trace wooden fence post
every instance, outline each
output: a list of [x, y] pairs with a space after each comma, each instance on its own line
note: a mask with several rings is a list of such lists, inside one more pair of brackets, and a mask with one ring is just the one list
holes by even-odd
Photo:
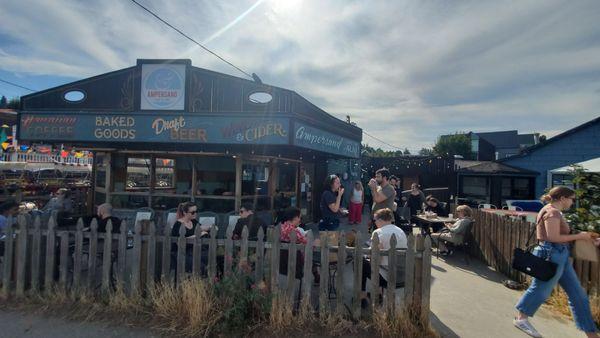
[[424, 237], [419, 233], [416, 238], [416, 244], [414, 266], [414, 283], [413, 296], [414, 294], [413, 304], [420, 309], [420, 305], [422, 301], [422, 297], [421, 296], [423, 288], [423, 277], [422, 273], [423, 267]]
[[45, 277], [45, 281], [44, 286], [46, 292], [53, 292], [52, 288], [54, 284], [55, 258], [55, 230], [56, 224], [55, 219], [51, 217], [49, 220], [47, 233], [46, 256]]
[[35, 293], [39, 292], [40, 286], [40, 267], [41, 245], [41, 221], [39, 216], [36, 216], [34, 222], [34, 226], [32, 242], [31, 263], [31, 290]]
[[307, 309], [309, 308], [312, 289], [312, 276], [313, 250], [314, 238], [313, 231], [309, 230], [307, 234], [307, 242], [305, 246], [304, 255], [304, 260], [303, 283], [304, 287], [303, 292], [303, 303]]
[[387, 280], [388, 282], [386, 302], [386, 306], [387, 310], [390, 315], [394, 313], [395, 305], [396, 280], [397, 268], [396, 250], [397, 242], [396, 235], [392, 234], [390, 241], [390, 248], [388, 251], [388, 276]]
[[374, 232], [371, 245], [371, 259], [370, 266], [371, 270], [370, 272], [371, 288], [371, 292], [372, 300], [369, 306], [371, 312], [375, 311], [374, 310], [374, 304], [378, 303], [381, 293], [379, 282], [380, 267], [381, 261], [380, 250], [379, 245], [380, 243], [378, 234]]
[[415, 237], [413, 234], [409, 234], [407, 241], [407, 250], [405, 260], [405, 283], [404, 306], [408, 308], [412, 305], [414, 301], [413, 297], [414, 291], [414, 285], [415, 279], [414, 275], [415, 255]]
[[5, 229], [5, 246], [4, 250], [3, 273], [3, 293], [4, 297], [8, 297], [10, 293], [12, 281], [13, 272], [14, 254], [14, 225], [9, 223]]
[[255, 276], [256, 282], [258, 283], [262, 281], [264, 277], [264, 246], [265, 248], [264, 241], [264, 231], [261, 229], [258, 230], [257, 237], [256, 255]]
[[74, 265], [73, 268], [74, 269], [73, 274], [73, 286], [75, 290], [79, 291], [81, 284], [82, 259], [83, 245], [83, 229], [84, 227], [83, 220], [80, 218], [77, 223], [76, 227], [75, 238], [75, 246], [73, 256]]
[[181, 285], [185, 274], [187, 254], [186, 249], [186, 238], [185, 236], [186, 232], [186, 228], [182, 223], [179, 229], [179, 235], [177, 243], [177, 258], [176, 262], [177, 262], [176, 282], [178, 286]]
[[331, 283], [329, 276], [329, 257], [328, 236], [328, 232], [322, 231], [324, 232], [320, 232], [320, 250], [321, 266], [320, 275], [321, 277], [319, 289], [319, 311], [321, 315], [325, 315], [329, 310], [329, 288], [333, 286], [329, 284]]
[[361, 288], [363, 269], [363, 261], [362, 246], [363, 240], [361, 232], [357, 232], [356, 235], [353, 254], [354, 258], [354, 276], [353, 280], [354, 284], [353, 287], [354, 287], [353, 292], [352, 315], [355, 320], [359, 319], [361, 315]]
[[162, 263], [161, 270], [161, 279], [162, 283], [168, 283], [170, 278], [171, 253], [171, 247], [172, 243], [171, 232], [172, 230], [170, 224], [165, 224], [162, 240], [162, 253], [161, 251], [162, 256], [161, 263]]
[[117, 264], [117, 286], [120, 292], [125, 292], [126, 268], [126, 260], [127, 252], [126, 254], [127, 246], [127, 224], [125, 220], [123, 220], [120, 225], [120, 230], [118, 243]]
[[139, 296], [141, 294], [140, 285], [141, 280], [140, 276], [141, 270], [142, 246], [141, 222], [136, 222], [134, 229], [133, 242], [133, 255], [131, 277], [130, 279], [131, 283], [131, 295], [135, 296]]
[[146, 277], [147, 287], [147, 291], [151, 290], [154, 286], [156, 275], [156, 261], [157, 257], [156, 252], [156, 227], [154, 221], [149, 222], [148, 234], [148, 238], [147, 247], [148, 247], [147, 254], [147, 273]]
[[249, 234], [247, 226], [244, 226], [242, 231], [242, 235], [240, 247], [240, 253], [239, 255], [240, 259], [239, 263], [242, 264], [247, 264], [248, 262], [248, 236]]
[[344, 275], [346, 256], [346, 235], [344, 231], [341, 231], [339, 236], [338, 249], [337, 273], [336, 282], [336, 311], [339, 315], [343, 315], [344, 311]]
[[102, 283], [101, 285], [103, 295], [108, 295], [110, 288], [111, 271], [112, 259], [112, 227], [113, 229], [112, 221], [109, 219], [106, 224], [104, 238], [103, 256], [102, 271]]
[[17, 239], [17, 245], [16, 266], [17, 270], [16, 277], [16, 293], [17, 297], [23, 297], [25, 292], [26, 278], [27, 255], [28, 237], [27, 222], [26, 218], [22, 215], [18, 216], [19, 233]]
[[428, 320], [429, 316], [430, 302], [431, 274], [431, 239], [428, 235], [425, 239], [424, 244], [423, 258], [422, 259], [423, 268], [421, 272], [423, 276], [422, 281], [421, 308], [424, 320]]
[[67, 290], [67, 282], [69, 261], [68, 257], [69, 249], [69, 231], [62, 231], [60, 234], [60, 263], [59, 284], [62, 290]]
[[233, 252], [233, 248], [234, 244], [231, 235], [230, 237], [229, 233], [225, 239], [224, 258], [224, 273], [225, 277], [230, 275], [232, 270], [233, 256], [234, 256]]
[[216, 257], [217, 255], [217, 229], [214, 224], [211, 228], [210, 233], [209, 248], [208, 275], [211, 281], [215, 279], [217, 271]]
[[194, 276], [199, 277], [201, 276], [201, 269], [202, 265], [201, 258], [201, 250], [202, 246], [201, 241], [201, 236], [202, 230], [200, 226], [196, 226], [194, 234], [193, 246], [192, 255], [193, 260], [192, 265], [192, 272]]
[[270, 277], [271, 283], [270, 282], [271, 293], [275, 295], [278, 293], [279, 289], [278, 285], [278, 281], [280, 258], [280, 228], [276, 227], [273, 232], [272, 244], [271, 259]]
[[87, 278], [88, 278], [87, 282], [89, 291], [94, 289], [96, 273], [96, 261], [97, 255], [98, 235], [97, 231], [98, 227], [97, 220], [93, 219], [91, 223], [90, 230], [89, 250], [88, 265], [88, 274]]
[[287, 251], [288, 251], [287, 280], [286, 290], [287, 298], [290, 303], [293, 303], [294, 295], [294, 290], [296, 275], [296, 267], [297, 259], [296, 261], [297, 254], [296, 250], [297, 250], [296, 238], [297, 236], [296, 231], [292, 231], [289, 236], [290, 242]]

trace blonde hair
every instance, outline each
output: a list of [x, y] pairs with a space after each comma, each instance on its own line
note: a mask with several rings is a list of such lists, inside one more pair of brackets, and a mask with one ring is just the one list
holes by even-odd
[[575, 191], [570, 188], [563, 186], [557, 186], [553, 188], [547, 193], [542, 196], [541, 196], [540, 200], [545, 203], [549, 203], [553, 201], [557, 201], [564, 197], [567, 198], [575, 195]]
[[378, 210], [374, 213], [374, 217], [379, 219], [383, 221], [390, 222], [394, 220], [393, 212], [391, 209], [387, 208], [383, 208], [383, 209]]
[[359, 190], [361, 191], [363, 190], [363, 186], [361, 181], [355, 181], [354, 185], [356, 186], [357, 184], [359, 187], [358, 191]]
[[467, 217], [471, 218], [472, 216], [472, 210], [469, 206], [465, 205], [461, 205], [456, 208], [456, 212], [462, 212], [465, 217]]

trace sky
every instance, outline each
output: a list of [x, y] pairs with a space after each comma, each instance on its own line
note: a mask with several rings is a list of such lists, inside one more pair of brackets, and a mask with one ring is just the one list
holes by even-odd
[[[347, 115], [368, 133], [385, 141], [389, 146], [363, 134], [363, 143], [393, 151], [390, 145], [415, 152], [423, 147], [431, 147], [439, 135], [464, 131], [518, 130], [522, 133], [539, 132], [550, 137], [600, 116], [600, 0], [561, 1], [548, 0], [502, 1], [362, 1], [340, 0], [318, 1], [285, 0], [221, 1], [175, 0], [171, 1], [137, 0], [142, 4], [248, 73], [257, 73], [264, 83], [293, 90], [331, 114], [342, 119]], [[159, 22], [129, 0], [3, 0], [0, 12], [0, 78], [34, 89], [40, 90], [103, 73], [135, 65], [137, 58], [190, 58], [194, 66], [242, 77], [241, 73], [204, 51]], [[26, 95], [28, 91], [0, 83], [0, 95], [11, 97]]]

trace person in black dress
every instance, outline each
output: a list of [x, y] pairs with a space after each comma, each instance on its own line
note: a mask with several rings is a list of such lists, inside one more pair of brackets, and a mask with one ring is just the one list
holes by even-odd
[[[177, 220], [174, 224], [171, 233], [171, 237], [179, 237], [181, 226], [185, 227], [185, 238], [194, 238], [195, 236], [196, 227], [200, 225], [196, 218], [197, 212], [197, 207], [192, 201], [179, 204], [177, 214], [179, 218]], [[192, 272], [193, 254], [193, 244], [186, 244], [186, 251], [185, 268], [186, 272]], [[178, 243], [171, 243], [171, 266], [176, 269], [177, 267], [177, 259]], [[201, 270], [204, 271], [206, 257], [202, 254]], [[201, 237], [208, 236], [208, 231], [204, 231], [201, 233]]]
[[[426, 201], [425, 211], [434, 212], [437, 216], [446, 217], [449, 215], [436, 198], [432, 196], [427, 196]], [[433, 223], [432, 222], [431, 227], [433, 230], [433, 232], [437, 232], [443, 228], [445, 224], [441, 223]]]
[[423, 210], [423, 203], [425, 203], [425, 198], [424, 194], [420, 189], [417, 183], [413, 183], [411, 186], [411, 190], [406, 203], [404, 207], [409, 207], [410, 209], [411, 216], [417, 215], [419, 210]]
[[325, 182], [325, 189], [321, 197], [320, 206], [322, 217], [319, 223], [319, 231], [334, 231], [338, 229], [340, 224], [339, 216], [341, 199], [344, 193], [344, 189], [341, 185], [339, 177], [336, 175], [329, 175]]

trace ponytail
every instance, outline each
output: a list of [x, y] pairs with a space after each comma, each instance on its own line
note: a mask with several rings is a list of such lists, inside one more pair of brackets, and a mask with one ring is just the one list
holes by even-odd
[[553, 201], [557, 201], [564, 197], [564, 198], [568, 198], [575, 195], [575, 191], [570, 188], [563, 186], [557, 186], [553, 188], [547, 193], [542, 196], [541, 196], [540, 200], [545, 203], [549, 203]]
[[196, 206], [195, 205], [193, 202], [189, 201], [187, 202], [183, 202], [178, 205], [177, 210], [176, 216], [178, 219], [184, 217], [184, 215], [192, 206]]

